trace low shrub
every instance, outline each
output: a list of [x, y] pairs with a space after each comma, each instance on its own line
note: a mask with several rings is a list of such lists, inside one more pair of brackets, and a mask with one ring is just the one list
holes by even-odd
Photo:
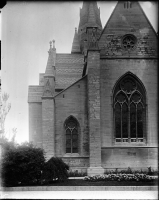
[[42, 184], [47, 183], [49, 183], [55, 181], [63, 181], [67, 179], [68, 178], [68, 174], [69, 166], [65, 163], [64, 163], [62, 159], [55, 157], [53, 157], [45, 163], [44, 168], [42, 173], [41, 182]]

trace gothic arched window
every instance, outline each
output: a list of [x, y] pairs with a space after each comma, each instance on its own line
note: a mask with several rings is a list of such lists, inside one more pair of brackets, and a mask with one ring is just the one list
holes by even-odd
[[115, 141], [118, 142], [143, 142], [145, 137], [146, 127], [146, 97], [145, 90], [142, 84], [135, 77], [130, 74], [127, 74], [119, 81], [115, 88], [113, 97], [114, 119], [115, 137]]
[[71, 117], [68, 118], [65, 123], [65, 127], [66, 141], [66, 153], [78, 153], [78, 122], [75, 118], [71, 116]]

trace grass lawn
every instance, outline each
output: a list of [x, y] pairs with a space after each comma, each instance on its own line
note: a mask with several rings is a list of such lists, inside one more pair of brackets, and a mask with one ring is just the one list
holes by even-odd
[[128, 181], [120, 181], [122, 182], [114, 181], [102, 181], [92, 182], [81, 180], [74, 179], [72, 180], [67, 180], [63, 182], [56, 182], [48, 184], [50, 186], [151, 186], [149, 185], [153, 186], [158, 185], [158, 180], [148, 182], [144, 182]]
[[[92, 182], [76, 179], [68, 179], [68, 180], [61, 182], [52, 182], [47, 184], [39, 185], [33, 184], [35, 185], [23, 185], [13, 186], [16, 187], [35, 186], [157, 186], [158, 184], [158, 180], [155, 180], [147, 182], [143, 182], [139, 181], [140, 182], [132, 181], [120, 181], [122, 182], [116, 181], [100, 181]], [[9, 187], [11, 187], [10, 185]]]

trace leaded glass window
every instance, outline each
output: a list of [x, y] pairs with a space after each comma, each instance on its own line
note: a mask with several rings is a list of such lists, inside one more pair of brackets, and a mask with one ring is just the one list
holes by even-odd
[[122, 41], [122, 45], [123, 49], [129, 51], [134, 49], [136, 45], [137, 41], [137, 39], [134, 35], [130, 34], [126, 34], [128, 35], [124, 35]]
[[146, 128], [145, 129], [146, 123], [146, 100], [145, 91], [142, 85], [135, 77], [130, 74], [128, 74], [122, 78], [118, 83], [114, 91], [113, 101], [114, 113], [114, 118], [115, 138], [116, 142], [142, 142], [144, 141]]
[[77, 120], [73, 117], [72, 116], [66, 121], [65, 125], [66, 137], [66, 153], [78, 153], [78, 124]]

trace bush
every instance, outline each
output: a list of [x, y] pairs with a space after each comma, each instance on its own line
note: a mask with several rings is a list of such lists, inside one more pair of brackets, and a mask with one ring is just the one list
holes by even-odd
[[41, 172], [43, 168], [45, 161], [43, 149], [34, 147], [33, 145], [29, 143], [25, 143], [21, 145], [16, 145], [10, 142], [5, 142], [4, 146], [3, 144], [4, 153], [2, 157], [2, 178], [4, 186], [12, 186], [23, 185], [27, 185], [39, 182], [41, 177]]
[[4, 139], [3, 144], [3, 153], [1, 167], [2, 184], [5, 186], [19, 186], [34, 185], [38, 185], [51, 182], [55, 180], [60, 181], [62, 181], [68, 178], [68, 174], [69, 166], [62, 161], [62, 159], [53, 157], [49, 160], [46, 162], [45, 160], [44, 153], [43, 149], [33, 146], [33, 144], [29, 143], [24, 143], [20, 145], [13, 143], [15, 142], [10, 142]]
[[45, 163], [44, 168], [42, 175], [42, 180], [41, 178], [42, 183], [49, 183], [55, 181], [63, 181], [67, 179], [68, 178], [68, 174], [69, 166], [65, 163], [62, 161], [62, 159], [55, 157], [53, 157]]

